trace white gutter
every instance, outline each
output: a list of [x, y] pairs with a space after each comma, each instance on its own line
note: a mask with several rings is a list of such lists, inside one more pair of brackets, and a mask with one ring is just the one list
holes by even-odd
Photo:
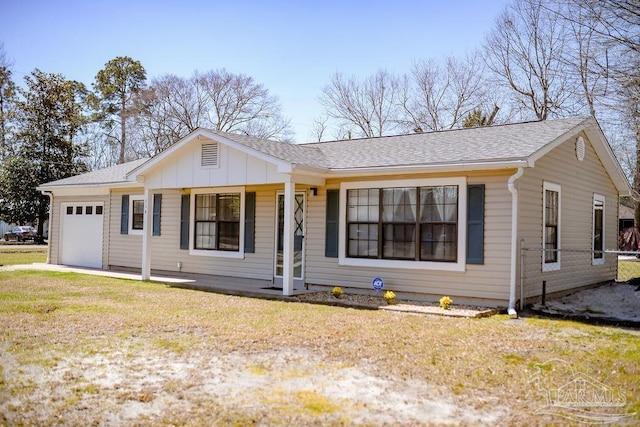
[[426, 164], [394, 166], [366, 167], [360, 168], [330, 169], [325, 177], [330, 178], [357, 176], [371, 174], [378, 175], [421, 172], [421, 173], [444, 172], [455, 172], [485, 170], [508, 169], [519, 168], [529, 166], [527, 160], [510, 160], [508, 161], [458, 163]]
[[[47, 255], [46, 264], [50, 264], [51, 256], [51, 244], [52, 222], [53, 196], [53, 192], [40, 189], [41, 193], [49, 197], [49, 217], [48, 219], [49, 235], [47, 243]], [[44, 233], [44, 224], [43, 226], [43, 235]]]
[[510, 318], [517, 318], [518, 315], [515, 309], [516, 291], [516, 272], [518, 256], [518, 191], [515, 185], [515, 181], [523, 175], [524, 169], [520, 166], [516, 173], [508, 178], [508, 189], [512, 195], [511, 244], [511, 258], [510, 281], [510, 291], [508, 307], [507, 311]]

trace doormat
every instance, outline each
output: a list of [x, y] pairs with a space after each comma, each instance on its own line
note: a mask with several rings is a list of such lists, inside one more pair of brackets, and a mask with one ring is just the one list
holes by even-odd
[[[276, 290], [281, 291], [284, 289], [281, 287], [272, 286], [270, 287], [263, 287], [259, 289], [268, 290]], [[292, 289], [295, 291], [298, 289], [296, 288]]]

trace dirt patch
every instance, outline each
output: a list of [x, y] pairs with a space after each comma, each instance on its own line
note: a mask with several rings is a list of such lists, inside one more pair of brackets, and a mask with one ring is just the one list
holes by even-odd
[[633, 322], [640, 326], [640, 287], [624, 283], [611, 283], [600, 287], [579, 291], [560, 298], [547, 300], [546, 305], [536, 304], [532, 306], [533, 310], [556, 315], [563, 315], [599, 319], [607, 319]]
[[180, 415], [207, 408], [212, 409], [211, 420], [213, 424], [221, 422], [228, 416], [262, 424], [280, 423], [284, 420], [313, 420], [319, 424], [417, 424], [430, 423], [495, 424], [509, 409], [487, 399], [479, 410], [477, 402], [462, 402], [445, 389], [418, 379], [392, 380], [378, 377], [367, 371], [367, 366], [345, 366], [325, 359], [304, 349], [284, 349], [250, 354], [240, 353], [218, 354], [190, 351], [180, 355], [152, 350], [112, 352], [85, 357], [66, 358], [50, 368], [33, 367], [25, 372], [6, 350], [0, 356], [5, 376], [19, 376], [25, 389], [34, 388], [29, 395], [0, 404], [6, 423], [23, 422], [41, 424], [59, 423], [72, 425], [76, 423], [119, 425], [184, 422]]

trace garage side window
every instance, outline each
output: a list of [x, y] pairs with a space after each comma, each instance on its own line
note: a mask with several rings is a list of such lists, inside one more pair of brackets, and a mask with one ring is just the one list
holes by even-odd
[[121, 222], [121, 234], [142, 234], [144, 227], [144, 218], [145, 208], [143, 195], [122, 195]]

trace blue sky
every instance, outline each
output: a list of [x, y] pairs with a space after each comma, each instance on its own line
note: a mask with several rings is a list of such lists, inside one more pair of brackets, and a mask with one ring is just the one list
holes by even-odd
[[170, 73], [188, 77], [194, 70], [205, 71], [222, 68], [251, 76], [280, 98], [285, 116], [291, 118], [297, 142], [310, 141], [311, 120], [323, 112], [317, 100], [321, 90], [335, 71], [365, 77], [381, 69], [399, 73], [408, 72], [415, 61], [430, 58], [439, 59], [446, 55], [461, 56], [481, 46], [484, 35], [491, 29], [494, 20], [508, 2], [504, 0], [478, 1], [467, 0], [449, 1], [332, 1], [225, 1], [47, 0], [3, 0], [0, 9], [0, 41], [13, 63], [14, 78], [18, 81], [36, 68], [91, 85], [96, 74], [109, 59], [126, 55], [140, 61], [147, 71], [148, 78]]

